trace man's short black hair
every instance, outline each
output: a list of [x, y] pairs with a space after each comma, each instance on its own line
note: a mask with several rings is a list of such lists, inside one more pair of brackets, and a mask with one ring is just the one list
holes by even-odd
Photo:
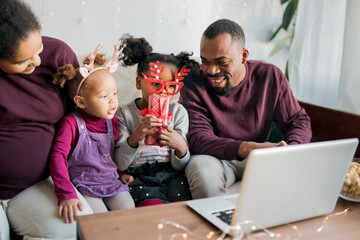
[[244, 46], [245, 46], [245, 37], [244, 32], [241, 26], [235, 22], [227, 19], [221, 19], [214, 22], [210, 25], [207, 28], [204, 32], [203, 35], [204, 36], [208, 39], [213, 39], [220, 35], [224, 34], [225, 33], [229, 33], [232, 37], [233, 40], [238, 41]]

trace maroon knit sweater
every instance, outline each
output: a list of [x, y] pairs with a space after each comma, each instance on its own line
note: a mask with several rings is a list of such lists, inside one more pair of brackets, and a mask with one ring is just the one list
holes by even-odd
[[230, 160], [237, 159], [239, 145], [244, 141], [265, 142], [268, 138], [273, 120], [279, 129], [285, 134], [285, 141], [289, 144], [298, 144], [310, 142], [312, 133], [309, 117], [294, 97], [287, 80], [281, 70], [271, 64], [250, 60], [245, 64], [246, 72], [245, 78], [240, 84], [233, 88], [228, 96], [220, 96], [216, 95], [209, 82], [203, 76], [192, 81], [188, 81], [186, 86], [181, 91], [181, 97], [180, 101], [188, 111], [189, 115], [189, 130], [188, 137], [191, 154], [208, 154], [224, 160]]
[[41, 61], [41, 65], [37, 67], [33, 73], [28, 75], [22, 74], [8, 74], [0, 70], [0, 199], [7, 199], [11, 198], [21, 191], [38, 182], [45, 179], [49, 176], [49, 154], [54, 137], [57, 123], [65, 114], [66, 110], [63, 94], [57, 86], [52, 85], [52, 76], [58, 67], [70, 63], [77, 69], [78, 63], [75, 53], [63, 42], [59, 40], [47, 37], [42, 37], [44, 49], [40, 55]]

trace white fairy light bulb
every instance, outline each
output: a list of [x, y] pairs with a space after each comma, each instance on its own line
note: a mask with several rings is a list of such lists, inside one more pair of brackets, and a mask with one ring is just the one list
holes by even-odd
[[80, 20], [81, 25], [82, 24], [86, 23], [87, 19], [85, 17], [81, 17]]

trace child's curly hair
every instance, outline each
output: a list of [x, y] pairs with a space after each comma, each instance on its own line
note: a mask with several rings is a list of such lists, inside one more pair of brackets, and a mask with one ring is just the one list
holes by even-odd
[[[78, 87], [80, 83], [83, 78], [79, 71], [79, 68], [75, 69], [74, 68], [72, 64], [67, 64], [58, 68], [56, 73], [53, 75], [53, 79], [52, 83], [56, 85], [58, 85], [62, 88], [64, 88], [65, 84], [67, 85], [68, 94], [71, 99], [72, 99], [76, 96], [76, 92]], [[106, 61], [105, 54], [99, 53], [95, 55], [94, 66], [95, 68], [102, 67]], [[83, 59], [83, 64], [88, 64], [90, 63], [90, 59], [89, 57], [85, 57], [84, 61]], [[84, 85], [86, 85], [86, 80], [81, 87], [80, 92]]]
[[153, 48], [145, 38], [136, 38], [128, 34], [124, 34], [120, 40], [124, 46], [123, 54], [119, 58], [119, 59], [124, 67], [131, 66], [137, 64], [137, 75], [142, 76], [141, 74], [149, 68], [149, 63], [158, 61], [160, 62], [172, 64], [178, 68], [185, 66], [192, 71], [188, 75], [183, 81], [185, 83], [188, 81], [192, 81], [192, 79], [196, 79], [200, 74], [200, 64], [192, 58], [191, 60], [192, 53], [185, 52], [181, 52], [177, 55], [173, 54], [165, 54], [153, 52]]

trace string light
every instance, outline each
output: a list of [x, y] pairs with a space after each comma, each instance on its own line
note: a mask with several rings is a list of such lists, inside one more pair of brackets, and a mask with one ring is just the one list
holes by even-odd
[[[233, 238], [226, 238], [227, 233], [223, 232], [217, 232], [211, 231], [204, 236], [199, 236], [193, 233], [186, 227], [172, 221], [167, 221], [161, 220], [162, 221], [158, 226], [158, 240], [162, 240], [162, 229], [164, 229], [165, 225], [170, 225], [178, 230], [182, 230], [182, 233], [174, 233], [171, 235], [171, 239], [174, 239], [178, 237], [183, 237], [181, 238], [186, 239], [190, 236], [195, 239], [213, 239], [214, 237], [218, 240], [227, 240], [225, 239], [241, 240], [245, 235], [249, 239], [254, 239], [275, 238], [279, 239], [283, 237], [285, 239], [299, 239], [303, 236], [297, 225], [291, 224], [286, 224], [297, 233], [297, 237], [292, 237], [289, 235], [283, 235], [280, 233], [275, 233], [267, 229], [262, 227], [254, 222], [249, 220], [246, 220], [236, 224], [235, 226], [231, 226], [231, 230], [235, 233]], [[317, 232], [321, 232], [325, 227], [328, 220], [336, 216], [342, 215], [346, 215], [350, 209], [346, 208], [345, 210], [331, 214], [327, 215], [323, 220], [321, 226], [317, 230]], [[243, 230], [245, 225], [251, 225], [250, 227], [252, 231], [257, 230], [262, 230], [259, 232], [244, 234]]]
[[184, 25], [190, 25], [192, 22], [189, 16], [189, 12], [188, 7], [186, 1], [187, 0], [184, 0], [182, 5], [182, 9], [183, 8], [185, 12], [184, 13], [185, 19], [182, 21]]
[[349, 208], [347, 208], [343, 211], [327, 215], [324, 219], [321, 226], [317, 229], [317, 232], [321, 232], [325, 227], [326, 224], [329, 219], [339, 215], [343, 215], [342, 214], [346, 215], [349, 210]]

